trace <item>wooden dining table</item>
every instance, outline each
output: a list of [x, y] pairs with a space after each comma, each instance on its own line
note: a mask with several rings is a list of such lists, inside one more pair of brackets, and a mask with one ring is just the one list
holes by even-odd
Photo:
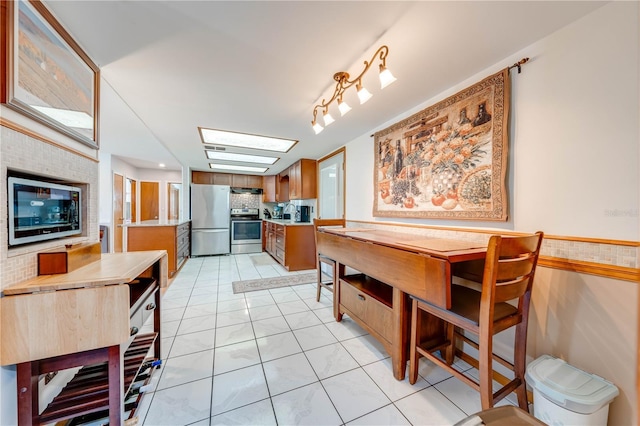
[[[447, 309], [451, 307], [451, 282], [453, 265], [485, 259], [486, 253], [486, 243], [480, 242], [428, 237], [414, 234], [357, 227], [337, 228], [318, 228], [317, 239], [317, 252], [338, 262], [339, 278], [334, 294], [334, 315], [339, 322], [343, 313], [351, 314], [355, 311], [340, 300], [348, 295], [340, 289], [349, 282], [349, 276], [344, 273], [346, 266], [376, 280], [379, 287], [389, 286], [390, 295], [387, 305], [390, 310], [391, 323], [383, 326], [391, 328], [384, 338], [385, 333], [379, 333], [374, 323], [377, 319], [370, 316], [354, 314], [352, 318], [381, 342], [391, 357], [394, 377], [399, 380], [404, 380], [408, 356], [409, 326], [409, 296], [414, 296], [433, 304]], [[433, 318], [421, 327], [426, 338], [436, 338], [443, 333], [443, 323]], [[372, 299], [382, 299], [377, 294], [371, 294]], [[363, 287], [357, 287], [357, 291], [368, 291]], [[360, 299], [366, 300], [363, 294]]]

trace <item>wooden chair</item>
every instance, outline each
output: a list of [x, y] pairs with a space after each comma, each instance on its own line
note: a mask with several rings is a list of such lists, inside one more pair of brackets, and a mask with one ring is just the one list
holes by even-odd
[[[332, 292], [338, 275], [337, 262], [323, 255], [318, 253], [317, 246], [317, 236], [318, 228], [324, 226], [330, 226], [345, 227], [345, 221], [344, 217], [339, 219], [314, 219], [314, 238], [316, 250], [317, 286], [317, 301], [320, 301], [321, 289], [324, 288]], [[323, 280], [322, 265], [323, 263], [329, 265], [332, 271], [330, 280]]]
[[[480, 392], [482, 409], [487, 410], [512, 391], [516, 391], [519, 407], [528, 412], [525, 376], [527, 325], [532, 286], [543, 234], [539, 231], [535, 234], [521, 237], [491, 236], [483, 269], [478, 269], [478, 262], [472, 262], [466, 278], [471, 279], [481, 273], [481, 292], [469, 287], [455, 284], [451, 286], [451, 309], [443, 309], [412, 296], [411, 342], [409, 379], [411, 384], [416, 383], [419, 357], [424, 356]], [[419, 342], [421, 318], [419, 310], [445, 321], [445, 334], [439, 342]], [[514, 344], [514, 362], [512, 363], [492, 352], [493, 335], [514, 326], [516, 326]], [[494, 394], [492, 385], [494, 377], [501, 377], [493, 369], [493, 359], [514, 372], [514, 378], [507, 383]], [[479, 383], [472, 377], [452, 368], [454, 354], [479, 369]], [[478, 350], [478, 359], [472, 357], [455, 345], [460, 339]], [[468, 332], [477, 336], [477, 343], [462, 333]], [[506, 302], [517, 299], [515, 306]], [[433, 354], [439, 350], [442, 358]]]

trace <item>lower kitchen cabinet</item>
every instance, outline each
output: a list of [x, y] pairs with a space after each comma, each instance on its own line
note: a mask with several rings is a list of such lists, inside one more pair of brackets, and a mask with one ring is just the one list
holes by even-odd
[[313, 225], [290, 225], [266, 221], [265, 244], [265, 249], [272, 257], [289, 271], [294, 271], [311, 269], [315, 269], [315, 245], [313, 233]]
[[146, 224], [143, 222], [139, 224], [134, 224], [127, 226], [127, 251], [166, 250], [168, 255], [169, 275], [171, 278], [177, 272], [190, 255], [190, 222], [163, 225], [155, 224]]

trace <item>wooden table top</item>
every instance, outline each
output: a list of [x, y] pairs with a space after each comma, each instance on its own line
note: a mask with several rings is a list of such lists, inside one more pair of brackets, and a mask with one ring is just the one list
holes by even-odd
[[137, 277], [154, 263], [167, 255], [165, 250], [102, 254], [100, 260], [92, 262], [67, 274], [42, 275], [9, 287], [3, 290], [4, 296], [83, 288], [99, 287], [107, 285], [120, 284], [131, 281]]
[[487, 244], [470, 241], [441, 238], [431, 238], [420, 235], [388, 231], [384, 231], [368, 228], [359, 228], [355, 227], [339, 228], [328, 227], [324, 228], [320, 228], [319, 231], [363, 241], [387, 246], [399, 249], [418, 253], [427, 254], [433, 257], [454, 261], [480, 259], [484, 258], [487, 248]]

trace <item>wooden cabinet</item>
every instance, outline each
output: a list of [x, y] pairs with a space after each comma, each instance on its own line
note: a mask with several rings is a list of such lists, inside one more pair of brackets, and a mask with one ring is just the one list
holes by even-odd
[[277, 175], [272, 175], [270, 176], [262, 176], [262, 182], [263, 194], [262, 201], [265, 203], [273, 203], [277, 202], [276, 195], [276, 181]]
[[338, 290], [339, 317], [346, 313], [381, 342], [390, 354], [389, 349], [393, 342], [393, 288], [364, 274], [342, 276], [338, 282]]
[[276, 189], [276, 202], [287, 202], [290, 200], [289, 195], [289, 179], [288, 170], [282, 173], [277, 176]]
[[247, 188], [263, 188], [262, 176], [256, 175], [245, 175], [226, 173], [207, 172], [199, 171], [192, 171], [192, 183], [197, 184], [226, 185], [234, 187]]
[[183, 263], [189, 258], [190, 254], [190, 222], [187, 222], [177, 226], [176, 233], [176, 253], [176, 270], [180, 269]]
[[[146, 367], [160, 358], [160, 287], [167, 287], [166, 253], [159, 251], [150, 252], [103, 254], [100, 259], [66, 274], [44, 275], [11, 287], [4, 289], [4, 297], [0, 298], [2, 319], [1, 365], [17, 364], [16, 370], [18, 394], [18, 425], [47, 424], [91, 414], [103, 423], [123, 424], [125, 419], [135, 417], [137, 408], [144, 393], [136, 395], [133, 389], [148, 383], [155, 368]], [[38, 380], [41, 375], [74, 367], [82, 367], [43, 411], [38, 408]], [[153, 317], [153, 331], [146, 334], [139, 333], [142, 323], [149, 317]]]
[[288, 175], [289, 177], [289, 199], [293, 200], [298, 199], [312, 199], [317, 197], [317, 191], [316, 187], [317, 179], [317, 166], [315, 160], [306, 159], [302, 159], [290, 166]]
[[262, 176], [256, 175], [246, 175], [247, 177], [247, 188], [263, 188], [262, 183]]
[[272, 257], [289, 271], [294, 271], [310, 269], [315, 269], [315, 246], [312, 225], [288, 225], [266, 221], [266, 228], [265, 249]]
[[127, 227], [127, 251], [166, 250], [168, 255], [169, 269], [169, 277], [173, 276], [180, 268], [190, 255], [190, 222], [186, 222], [178, 225], [132, 225]]
[[231, 186], [241, 188], [263, 188], [262, 176], [252, 175], [244, 175], [232, 174], [232, 181]]

